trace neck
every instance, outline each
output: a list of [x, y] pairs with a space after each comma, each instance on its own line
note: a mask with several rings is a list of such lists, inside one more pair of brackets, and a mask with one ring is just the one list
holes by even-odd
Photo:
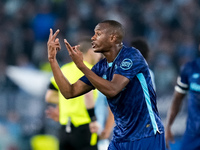
[[108, 51], [102, 54], [106, 57], [108, 63], [113, 62], [119, 53], [122, 48], [123, 45], [122, 44], [118, 44], [113, 47], [111, 47], [110, 51]]

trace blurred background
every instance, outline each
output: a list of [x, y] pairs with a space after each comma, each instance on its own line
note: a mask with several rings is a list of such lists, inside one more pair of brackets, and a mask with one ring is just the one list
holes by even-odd
[[[0, 3], [0, 150], [27, 150], [31, 149], [31, 140], [35, 135], [42, 134], [57, 136], [58, 124], [45, 116], [45, 109], [47, 105], [45, 102], [44, 96], [51, 76], [52, 76], [51, 69], [48, 62], [46, 45], [48, 38], [50, 28], [56, 29], [60, 29], [59, 38], [62, 39], [66, 38], [71, 45], [75, 45], [82, 36], [88, 35], [92, 36], [94, 33], [94, 28], [97, 23], [106, 19], [116, 20], [123, 24], [126, 30], [124, 42], [125, 46], [130, 46], [130, 42], [134, 37], [141, 36], [146, 38], [150, 47], [149, 67], [154, 71], [155, 77], [158, 107], [160, 115], [164, 124], [166, 119], [167, 111], [170, 105], [177, 76], [181, 65], [199, 56], [198, 45], [200, 41], [200, 0], [97, 0], [19, 0], [1, 0]], [[182, 109], [175, 121], [172, 129], [175, 134], [177, 140], [177, 144], [171, 146], [173, 148], [177, 147], [185, 128], [186, 110], [187, 101], [184, 101]], [[63, 42], [60, 39], [62, 49], [58, 54], [57, 58], [60, 65], [71, 61]]]

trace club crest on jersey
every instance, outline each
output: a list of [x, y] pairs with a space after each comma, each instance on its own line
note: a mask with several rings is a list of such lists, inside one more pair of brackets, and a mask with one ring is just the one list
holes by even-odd
[[130, 69], [132, 67], [133, 63], [131, 59], [126, 58], [121, 62], [120, 67], [121, 69], [126, 70]]

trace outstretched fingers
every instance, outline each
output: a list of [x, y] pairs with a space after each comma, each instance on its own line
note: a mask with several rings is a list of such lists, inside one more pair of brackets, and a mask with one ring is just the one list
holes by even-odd
[[52, 38], [52, 34], [53, 32], [51, 28], [50, 27], [50, 32], [48, 41]]
[[60, 30], [58, 28], [57, 30], [53, 35], [51, 38], [51, 40], [55, 40], [55, 39], [57, 36]]
[[71, 55], [73, 51], [73, 49], [66, 39], [64, 39], [64, 42], [67, 49], [69, 53], [69, 55]]
[[60, 30], [58, 28], [54, 34], [53, 35], [53, 31], [50, 27], [50, 32], [48, 42], [53, 41], [55, 40]]
[[55, 41], [56, 49], [58, 52], [61, 48], [60, 41], [59, 43], [59, 38], [56, 38]]

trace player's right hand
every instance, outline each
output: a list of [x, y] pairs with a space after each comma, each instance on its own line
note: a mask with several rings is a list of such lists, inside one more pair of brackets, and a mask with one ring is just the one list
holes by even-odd
[[165, 131], [165, 138], [167, 150], [168, 148], [170, 150], [169, 142], [174, 143], [175, 143], [174, 139], [174, 135], [172, 133], [170, 128], [166, 128]]
[[51, 28], [50, 31], [49, 38], [47, 43], [48, 51], [48, 60], [50, 61], [56, 59], [57, 50], [58, 52], [61, 48], [60, 43], [58, 38], [56, 38], [59, 32], [59, 28], [53, 35], [53, 31]]

